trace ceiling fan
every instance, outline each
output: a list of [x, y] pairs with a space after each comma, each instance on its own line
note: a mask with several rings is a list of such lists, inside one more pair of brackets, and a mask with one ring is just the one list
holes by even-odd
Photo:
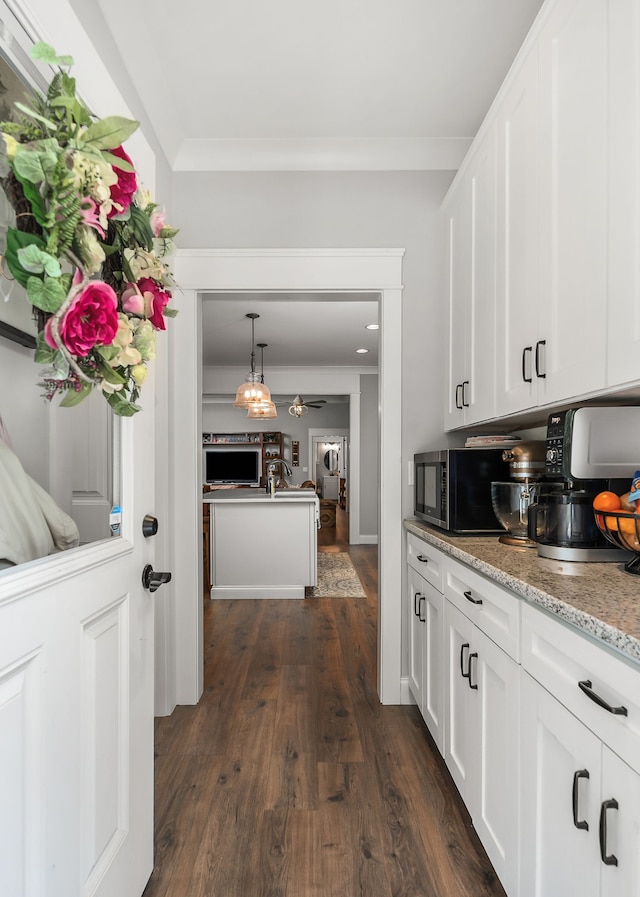
[[324, 404], [326, 404], [326, 400], [322, 399], [315, 399], [304, 402], [302, 398], [298, 393], [293, 399], [288, 409], [290, 415], [298, 418], [304, 415], [308, 412], [309, 408], [318, 409]]

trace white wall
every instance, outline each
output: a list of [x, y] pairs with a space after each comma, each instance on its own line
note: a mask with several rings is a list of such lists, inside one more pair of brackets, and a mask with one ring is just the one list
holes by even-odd
[[361, 428], [360, 437], [360, 530], [368, 542], [376, 542], [378, 533], [378, 503], [380, 471], [378, 396], [378, 375], [363, 375], [360, 379], [361, 384], [360, 411]]
[[[290, 173], [177, 173], [173, 175], [173, 212], [181, 230], [179, 242], [188, 247], [356, 247], [393, 246], [406, 248], [403, 264], [403, 423], [398, 438], [402, 440], [403, 466], [418, 451], [443, 445], [444, 349], [441, 336], [445, 325], [445, 295], [440, 281], [442, 260], [437, 225], [438, 208], [453, 177], [453, 172], [336, 172], [298, 172]], [[403, 514], [412, 513], [412, 494], [403, 476]]]

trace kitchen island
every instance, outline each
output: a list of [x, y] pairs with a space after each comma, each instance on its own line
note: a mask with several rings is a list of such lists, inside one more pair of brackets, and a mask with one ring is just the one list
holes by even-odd
[[319, 499], [313, 489], [290, 488], [276, 491], [274, 496], [267, 495], [263, 489], [238, 489], [222, 490], [206, 494], [203, 499], [210, 509], [210, 560], [211, 598], [305, 598], [305, 587], [317, 585], [317, 532], [319, 521]]

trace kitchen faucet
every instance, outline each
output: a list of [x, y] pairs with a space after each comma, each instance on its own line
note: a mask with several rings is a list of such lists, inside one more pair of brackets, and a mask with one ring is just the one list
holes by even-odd
[[282, 465], [287, 476], [292, 476], [292, 471], [290, 467], [284, 459], [275, 459], [268, 462], [266, 470], [267, 474], [266, 491], [271, 496], [275, 495], [276, 487], [276, 482], [275, 467], [278, 465]]

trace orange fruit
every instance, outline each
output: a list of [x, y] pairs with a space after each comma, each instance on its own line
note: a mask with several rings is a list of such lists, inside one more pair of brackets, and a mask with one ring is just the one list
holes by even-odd
[[618, 522], [619, 530], [624, 533], [629, 534], [636, 536], [636, 522], [635, 518], [631, 516], [627, 517], [621, 515], [618, 518]]
[[621, 509], [621, 501], [619, 496], [610, 491], [603, 491], [598, 493], [593, 500], [593, 506], [595, 510], [602, 511], [616, 511]]

